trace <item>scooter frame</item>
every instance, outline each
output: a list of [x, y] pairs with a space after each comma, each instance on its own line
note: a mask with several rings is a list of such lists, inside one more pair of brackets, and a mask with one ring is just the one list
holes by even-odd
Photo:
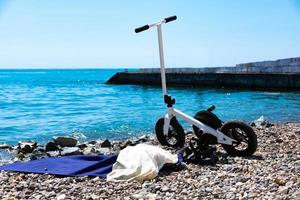
[[170, 126], [170, 122], [173, 117], [180, 118], [189, 123], [197, 127], [201, 130], [202, 130], [204, 134], [210, 134], [216, 137], [217, 138], [217, 142], [221, 144], [232, 145], [232, 143], [237, 141], [225, 135], [221, 132], [220, 131], [210, 127], [206, 125], [192, 117], [178, 110], [173, 107], [173, 104], [175, 104], [175, 100], [174, 98], [173, 100], [171, 96], [168, 96], [166, 84], [165, 66], [164, 57], [163, 47], [162, 30], [162, 25], [169, 22], [177, 19], [177, 17], [176, 16], [172, 16], [164, 19], [161, 21], [150, 25], [146, 25], [135, 30], [136, 33], [146, 30], [153, 27], [157, 27], [158, 39], [159, 48], [160, 66], [161, 77], [162, 89], [164, 100], [168, 107], [166, 111], [166, 113], [164, 117], [164, 122], [163, 131], [165, 136], [167, 137], [168, 135], [169, 130]]

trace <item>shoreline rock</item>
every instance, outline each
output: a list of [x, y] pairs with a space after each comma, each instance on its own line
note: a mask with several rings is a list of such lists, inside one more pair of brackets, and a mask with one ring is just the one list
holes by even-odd
[[75, 147], [78, 142], [75, 138], [71, 137], [63, 136], [59, 136], [57, 137], [53, 137], [54, 142], [57, 146], [66, 147]]
[[261, 116], [257, 119], [252, 122], [251, 125], [252, 126], [259, 128], [267, 128], [272, 126], [275, 125], [270, 122], [262, 115], [263, 116]]
[[48, 142], [45, 147], [45, 151], [47, 151], [45, 152], [54, 151], [58, 150], [58, 147], [55, 142]]
[[0, 144], [0, 149], [3, 150], [8, 149], [12, 149], [12, 146], [7, 144]]
[[[88, 141], [80, 143], [74, 138], [69, 136], [64, 136], [54, 137], [53, 141], [49, 141], [46, 145], [39, 144], [34, 141], [25, 141], [19, 142], [17, 146], [13, 146], [5, 144], [0, 144], [0, 163], [2, 164], [19, 161], [25, 161], [34, 160], [47, 157], [54, 157], [70, 155], [77, 155], [81, 154], [86, 155], [109, 154], [118, 154], [119, 151], [129, 145], [134, 145], [143, 142], [151, 141], [155, 138], [148, 136], [142, 135], [141, 137], [124, 140], [111, 141], [107, 139], [103, 141], [101, 140]], [[6, 160], [1, 160], [1, 151], [7, 151], [13, 155], [9, 161], [6, 155]]]
[[18, 148], [19, 152], [21, 152], [25, 154], [30, 153], [34, 152], [33, 151], [37, 146], [37, 142], [33, 141], [22, 141], [24, 142], [19, 142], [18, 144]]

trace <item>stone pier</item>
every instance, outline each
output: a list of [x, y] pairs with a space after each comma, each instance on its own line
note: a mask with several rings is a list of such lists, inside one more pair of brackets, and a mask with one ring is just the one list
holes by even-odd
[[[300, 57], [295, 58], [281, 59], [279, 60], [258, 62], [239, 64], [233, 67], [194, 68], [167, 68], [166, 71], [167, 85], [171, 86], [174, 85], [184, 86], [203, 87], [235, 88], [256, 89], [273, 89], [300, 90]], [[117, 73], [106, 82], [110, 84], [129, 84], [152, 85], [159, 85], [161, 84], [159, 68], [147, 68], [141, 69], [135, 72], [121, 72]]]

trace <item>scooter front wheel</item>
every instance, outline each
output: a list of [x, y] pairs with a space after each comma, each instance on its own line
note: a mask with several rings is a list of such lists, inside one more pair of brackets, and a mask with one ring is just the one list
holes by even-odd
[[159, 142], [163, 145], [173, 147], [175, 148], [178, 147], [182, 148], [184, 146], [185, 142], [185, 135], [183, 127], [179, 124], [178, 120], [174, 117], [173, 117], [170, 122], [170, 125], [169, 129], [168, 134], [169, 135], [165, 136], [163, 130], [164, 122], [164, 118], [160, 118], [157, 122], [155, 128], [155, 130], [156, 136]]
[[229, 155], [245, 157], [250, 156], [254, 154], [257, 148], [257, 137], [254, 131], [251, 127], [244, 123], [239, 121], [232, 121], [226, 123], [222, 126], [220, 131], [224, 134], [233, 139], [237, 141], [232, 144], [233, 145], [228, 145], [222, 144], [222, 145], [224, 149]]

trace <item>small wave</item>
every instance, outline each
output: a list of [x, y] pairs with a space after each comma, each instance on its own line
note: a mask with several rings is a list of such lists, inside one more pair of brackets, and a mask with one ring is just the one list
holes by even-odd
[[86, 140], [87, 139], [87, 135], [86, 137], [85, 134], [81, 132], [75, 132], [70, 135], [78, 140]]
[[264, 92], [264, 94], [269, 95], [280, 95], [282, 93], [278, 92]]
[[14, 158], [16, 155], [13, 153], [9, 151], [5, 150], [0, 150], [0, 165], [6, 164], [10, 162], [11, 162], [12, 158]]

